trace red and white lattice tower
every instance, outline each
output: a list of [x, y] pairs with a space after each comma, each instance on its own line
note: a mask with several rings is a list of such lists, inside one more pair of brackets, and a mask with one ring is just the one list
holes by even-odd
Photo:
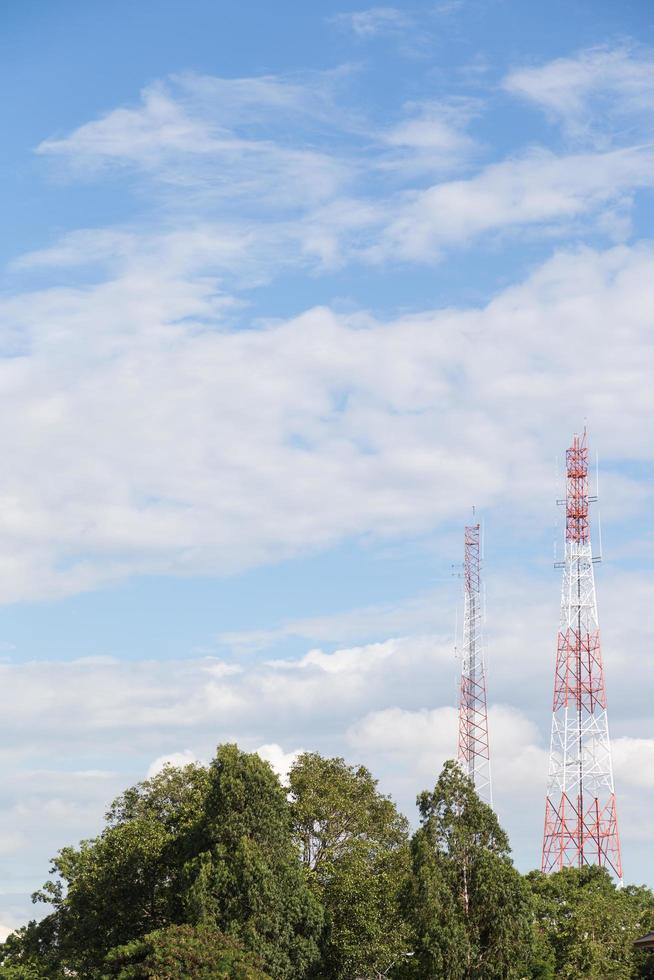
[[464, 547], [464, 613], [463, 642], [459, 704], [458, 761], [466, 774], [473, 780], [477, 793], [483, 801], [492, 804], [491, 768], [489, 745], [486, 690], [486, 672], [482, 625], [482, 607], [480, 569], [480, 524], [465, 526]]
[[582, 436], [575, 435], [566, 455], [566, 497], [564, 501], [566, 507], [565, 560], [559, 564], [563, 571], [560, 626], [557, 647], [549, 769], [541, 869], [548, 873], [569, 866], [578, 867], [595, 864], [605, 867], [621, 882], [622, 870], [596, 599], [589, 517], [589, 501], [588, 474], [588, 450], [585, 429]]

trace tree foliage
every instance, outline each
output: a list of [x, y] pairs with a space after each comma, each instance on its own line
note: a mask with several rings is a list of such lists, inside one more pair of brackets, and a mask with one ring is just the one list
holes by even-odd
[[338, 980], [369, 974], [394, 960], [407, 941], [407, 930], [400, 912], [398, 895], [408, 873], [408, 824], [393, 802], [377, 790], [377, 783], [366, 768], [348, 766], [342, 758], [325, 759], [314, 753], [300, 755], [289, 775], [296, 842], [316, 894], [324, 907], [326, 919], [317, 976]]
[[106, 977], [118, 980], [178, 980], [183, 977], [191, 977], [197, 980], [271, 980], [270, 975], [263, 972], [261, 961], [253, 954], [246, 952], [238, 942], [211, 926], [174, 925], [154, 932], [110, 952], [107, 957]]
[[542, 938], [551, 949], [556, 977], [580, 980], [625, 980], [629, 978], [650, 976], [651, 962], [649, 955], [634, 951], [633, 940], [651, 928], [654, 907], [651, 891], [641, 888], [618, 889], [606, 870], [595, 866], [579, 868], [567, 868], [548, 876], [538, 872], [531, 873], [526, 877], [534, 896], [537, 927]]
[[54, 905], [54, 912], [38, 925], [30, 927], [30, 942], [44, 947], [43, 954], [56, 964], [92, 977], [98, 974], [110, 949], [176, 921], [180, 902], [182, 839], [201, 812], [208, 789], [207, 771], [201, 766], [188, 766], [181, 770], [170, 767], [155, 777], [129, 790], [113, 804], [107, 815], [107, 827], [98, 838], [61, 850], [52, 863], [53, 880], [46, 883], [34, 898]]
[[605, 871], [594, 866], [522, 877], [512, 865], [508, 840], [493, 811], [479, 800], [472, 785], [454, 762], [446, 763], [433, 791], [418, 796], [420, 825], [409, 841], [408, 824], [366, 769], [308, 752], [297, 759], [285, 788], [266, 762], [231, 745], [222, 745], [210, 766], [167, 767], [162, 773], [125, 791], [110, 807], [100, 836], [61, 850], [52, 863], [53, 876], [34, 897], [51, 905], [49, 914], [15, 932], [0, 948], [0, 980], [115, 980], [183, 978], [245, 980], [531, 980], [654, 980], [654, 955], [634, 949], [632, 941], [654, 927], [654, 895], [645, 887], [618, 888]]
[[39, 924], [32, 923], [7, 957], [8, 965], [44, 963], [50, 973], [94, 978], [102, 977], [109, 952], [174, 924], [214, 926], [243, 943], [245, 949], [260, 957], [272, 975], [281, 980], [303, 975], [317, 956], [323, 911], [310, 890], [293, 841], [290, 809], [285, 793], [269, 766], [257, 756], [240, 752], [235, 745], [220, 746], [210, 767], [190, 766], [180, 770], [171, 768], [128, 791], [109, 808], [106, 828], [98, 838], [61, 850], [53, 862], [54, 877], [34, 898], [49, 902], [55, 910]]
[[417, 799], [422, 823], [412, 842], [412, 877], [406, 894], [406, 912], [414, 930], [416, 957], [410, 968], [419, 976], [487, 980], [524, 976], [532, 953], [532, 922], [530, 896], [527, 886], [510, 861], [508, 840], [491, 808], [479, 800], [471, 782], [454, 762], [445, 765], [433, 792], [425, 792]]
[[241, 940], [246, 948], [260, 955], [270, 972], [279, 980], [303, 975], [318, 956], [317, 942], [321, 931], [323, 918], [321, 906], [310, 890], [293, 841], [291, 815], [285, 792], [269, 765], [256, 755], [239, 752], [236, 746], [228, 745], [219, 748], [209, 772], [210, 785], [203, 811], [189, 838], [188, 857], [184, 866], [185, 882], [181, 895], [186, 920], [195, 923], [211, 923]]

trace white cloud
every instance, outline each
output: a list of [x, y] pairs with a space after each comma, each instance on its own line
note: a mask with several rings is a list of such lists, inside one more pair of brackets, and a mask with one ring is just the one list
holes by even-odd
[[[384, 260], [392, 253], [414, 261], [437, 259], [445, 248], [463, 246], [483, 235], [524, 231], [529, 228], [569, 230], [570, 223], [595, 216], [606, 206], [622, 208], [630, 195], [638, 189], [650, 186], [654, 180], [654, 152], [649, 146], [600, 153], [559, 156], [541, 149], [534, 150], [524, 156], [490, 165], [468, 179], [444, 182], [409, 195], [407, 202], [385, 230], [380, 245], [371, 247], [370, 256]], [[621, 226], [617, 223], [613, 229], [620, 231]]]
[[[470, 121], [483, 110], [481, 101], [461, 96], [407, 103], [398, 117], [382, 128], [344, 105], [339, 96], [350, 74], [345, 70], [286, 77], [268, 76], [234, 79], [189, 75], [178, 75], [144, 88], [139, 106], [118, 108], [63, 137], [43, 141], [38, 152], [83, 172], [121, 165], [139, 172], [146, 192], [155, 198], [159, 226], [164, 215], [177, 229], [136, 234], [133, 229], [82, 230], [13, 263], [24, 270], [48, 263], [59, 267], [94, 261], [115, 266], [118, 257], [142, 268], [145, 255], [151, 270], [157, 261], [202, 268], [204, 275], [240, 274], [240, 284], [254, 283], [290, 266], [333, 268], [346, 261], [435, 261], [447, 249], [468, 245], [487, 233], [559, 235], [584, 223], [611, 239], [628, 235], [633, 193], [653, 182], [652, 150], [644, 141], [625, 140], [620, 151], [557, 155], [543, 148], [517, 147], [511, 155], [462, 178], [483, 150], [468, 132]], [[506, 83], [514, 93], [539, 89], [515, 72]], [[347, 17], [365, 17], [361, 24], [377, 23], [372, 15], [395, 8], [377, 8]], [[458, 176], [424, 187], [425, 176], [447, 175]]]
[[583, 50], [573, 57], [559, 58], [537, 67], [520, 68], [511, 72], [503, 82], [506, 90], [535, 104], [546, 111], [554, 120], [563, 124], [568, 135], [578, 139], [591, 139], [606, 142], [633, 134], [632, 127], [639, 122], [650, 125], [654, 106], [654, 59], [649, 51], [631, 50], [627, 47], [611, 48], [603, 46]]
[[255, 751], [263, 760], [269, 763], [275, 772], [283, 782], [286, 782], [290, 770], [298, 757], [304, 750], [299, 748], [290, 752], [286, 752], [276, 742], [259, 746]]
[[[269, 763], [274, 771], [282, 781], [286, 780], [290, 769], [298, 757], [304, 751], [302, 747], [286, 753], [278, 743], [268, 743], [260, 746], [253, 750], [265, 761]], [[207, 764], [207, 760], [202, 760], [197, 757], [196, 753], [189, 749], [173, 752], [160, 756], [151, 763], [147, 770], [147, 779], [161, 773], [166, 766], [182, 767], [193, 763]]]
[[216, 659], [210, 659], [203, 671], [211, 676], [220, 678], [234, 675], [242, 672], [243, 668], [236, 664], [224, 662]]
[[[45, 139], [36, 149], [40, 155], [58, 158], [76, 174], [87, 172], [92, 175], [107, 167], [133, 167], [169, 187], [175, 210], [183, 209], [185, 192], [197, 208], [199, 192], [205, 212], [210, 202], [223, 206], [264, 201], [267, 210], [278, 208], [295, 210], [302, 205], [315, 204], [334, 195], [349, 176], [347, 165], [334, 153], [296, 144], [284, 138], [280, 131], [285, 115], [292, 111], [296, 119], [333, 125], [332, 116], [343, 125], [347, 117], [334, 109], [330, 95], [338, 73], [307, 76], [303, 84], [271, 77], [231, 80], [190, 75], [174, 76], [165, 82], [156, 82], [141, 90], [141, 104], [130, 108], [120, 107], [62, 137]], [[267, 132], [269, 118], [274, 119], [277, 128]]]
[[648, 790], [654, 789], [654, 738], [643, 738], [621, 737], [613, 740], [612, 747], [613, 761], [616, 778], [620, 783]]
[[[458, 721], [456, 708], [452, 705], [433, 709], [408, 710], [394, 707], [370, 713], [352, 726], [347, 733], [348, 742], [363, 756], [374, 758], [381, 764], [381, 756], [390, 759], [400, 772], [416, 784], [438, 774], [445, 760], [456, 756], [457, 730]], [[547, 768], [547, 755], [536, 727], [523, 713], [513, 708], [495, 704], [489, 708], [489, 728], [497, 795], [526, 789], [528, 785], [541, 798]]]
[[414, 106], [410, 104], [408, 108], [411, 113], [408, 117], [387, 132], [385, 139], [391, 144], [410, 147], [414, 149], [434, 149], [455, 156], [460, 156], [463, 150], [467, 153], [474, 144], [470, 137], [462, 131], [463, 125], [469, 121], [469, 113], [460, 105], [445, 105], [438, 103], [425, 103]]
[[148, 779], [160, 774], [167, 766], [182, 767], [199, 761], [194, 752], [189, 749], [186, 749], [181, 751], [169, 753], [158, 757], [149, 765], [146, 775]]
[[[377, 668], [382, 661], [402, 655], [406, 642], [401, 639], [392, 639], [384, 642], [327, 653], [317, 649], [311, 650], [300, 659], [294, 660], [271, 661], [269, 665], [277, 669], [292, 670], [317, 669], [328, 674], [337, 674], [360, 673]], [[415, 648], [418, 643], [425, 645], [431, 652], [434, 648], [433, 638], [413, 638], [409, 641], [411, 654], [415, 653]]]
[[105, 655], [93, 655], [76, 659], [70, 662], [75, 665], [104, 666], [110, 666], [118, 663], [119, 662], [116, 657]]
[[336, 96], [352, 71], [346, 66], [332, 70], [299, 72], [284, 76], [269, 75], [229, 78], [191, 73], [173, 75], [172, 79], [196, 106], [224, 127], [229, 128], [244, 124], [264, 124], [271, 128], [279, 118], [295, 121], [306, 119], [329, 128], [352, 120], [350, 113], [337, 103]]
[[[12, 739], [27, 753], [52, 729], [62, 738], [77, 737], [84, 731], [87, 742], [79, 758], [93, 760], [93, 746], [108, 738], [116, 753], [134, 744], [159, 744], [165, 732], [176, 739], [171, 750], [176, 758], [205, 758], [189, 740], [183, 752], [178, 747], [184, 732], [208, 732], [211, 738], [228, 739], [232, 731], [249, 732], [253, 749], [264, 741], [271, 716], [288, 725], [332, 715], [335, 705], [348, 712], [373, 702], [384, 703], [390, 686], [420, 704], [424, 691], [410, 691], [411, 678], [419, 667], [435, 681], [444, 664], [454, 666], [451, 645], [430, 637], [407, 637], [325, 653], [317, 650], [295, 662], [242, 665], [216, 679], [207, 669], [207, 658], [166, 662], [150, 661], [122, 662], [112, 665], [73, 662], [0, 664], [0, 704]], [[106, 778], [103, 769], [97, 774], [81, 763], [66, 777], [67, 785], [92, 786]], [[172, 757], [166, 750], [145, 766], [155, 767]], [[56, 786], [56, 779], [40, 768], [43, 786]]]
[[447, 20], [452, 16], [459, 13], [465, 6], [467, 0], [443, 0], [443, 2], [433, 3], [422, 9], [413, 9], [407, 4], [399, 7], [382, 5], [349, 12], [344, 12], [328, 18], [330, 22], [342, 27], [350, 33], [359, 41], [368, 41], [374, 38], [390, 38], [400, 42], [400, 53], [411, 56], [424, 55], [429, 49], [433, 49], [443, 37], [443, 30], [448, 28]]
[[288, 622], [276, 628], [265, 630], [222, 632], [215, 637], [219, 645], [240, 652], [251, 652], [266, 649], [288, 638], [298, 638], [329, 643], [367, 640], [384, 635], [400, 635], [433, 632], [441, 620], [443, 600], [442, 592], [435, 592], [386, 605], [376, 605], [320, 617], [310, 617]]
[[457, 718], [456, 708], [452, 705], [433, 709], [424, 708], [416, 711], [393, 707], [369, 713], [348, 730], [347, 739], [361, 756], [387, 756], [406, 773], [415, 779], [416, 771], [421, 777], [437, 775], [445, 759], [456, 756]]
[[[19, 831], [7, 831], [0, 832], [0, 854], [6, 855], [14, 853], [19, 850], [23, 850], [29, 846], [29, 841], [25, 834]], [[46, 805], [45, 811], [48, 816], [53, 815], [52, 808]], [[15, 815], [20, 818], [23, 815], [18, 807]], [[55, 806], [54, 815], [58, 816]]]
[[100, 119], [83, 125], [68, 137], [47, 139], [39, 145], [37, 152], [44, 154], [66, 154], [78, 162], [100, 161], [110, 159], [136, 162], [146, 165], [156, 162], [164, 151], [175, 151], [186, 154], [204, 154], [216, 148], [216, 143], [207, 124], [200, 120], [190, 118], [159, 82], [142, 90], [142, 106], [133, 109], [121, 108], [113, 110]]
[[[481, 309], [432, 311], [381, 322], [362, 314], [344, 315], [320, 308], [261, 329], [232, 331], [213, 282], [196, 272], [131, 268], [94, 286], [32, 292], [0, 303], [0, 320], [17, 355], [0, 361], [0, 408], [15, 421], [0, 432], [0, 450], [13, 464], [0, 475], [0, 600], [65, 594], [138, 572], [225, 573], [327, 547], [352, 534], [387, 536], [433, 528], [461, 513], [461, 502], [475, 500], [481, 509], [501, 504], [549, 515], [550, 459], [569, 435], [570, 419], [591, 418], [603, 461], [649, 457], [650, 450], [639, 434], [654, 412], [649, 383], [654, 357], [650, 325], [654, 309], [652, 252], [645, 247], [560, 253]], [[613, 483], [617, 505], [634, 509], [643, 505], [638, 479]], [[33, 472], [48, 472], [48, 481], [33, 482]]]
[[359, 11], [339, 14], [333, 20], [338, 23], [345, 25], [359, 38], [366, 38], [386, 34], [394, 34], [405, 29], [411, 22], [407, 13], [395, 7], [383, 6], [378, 6]]
[[404, 107], [404, 118], [380, 134], [380, 140], [396, 150], [393, 154], [379, 162], [379, 169], [402, 175], [407, 181], [425, 174], [441, 174], [459, 171], [468, 167], [475, 156], [479, 155], [481, 148], [467, 131], [473, 117], [480, 112], [480, 104], [474, 100], [460, 97], [446, 101], [409, 102]]

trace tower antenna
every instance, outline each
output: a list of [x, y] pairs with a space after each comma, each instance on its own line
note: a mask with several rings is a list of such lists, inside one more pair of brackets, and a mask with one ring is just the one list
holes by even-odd
[[565, 544], [560, 623], [557, 646], [550, 753], [541, 867], [544, 872], [556, 871], [567, 866], [579, 867], [595, 864], [605, 867], [622, 883], [622, 868], [606, 704], [606, 699], [595, 588], [589, 513], [590, 500], [588, 486], [588, 451], [585, 427], [582, 435], [574, 435], [572, 444], [566, 453], [566, 498], [560, 502], [566, 506]]
[[486, 669], [482, 628], [483, 618], [481, 584], [480, 523], [465, 526], [464, 539], [464, 616], [459, 703], [458, 760], [463, 770], [472, 780], [481, 799], [492, 806], [492, 790], [487, 709], [486, 682]]

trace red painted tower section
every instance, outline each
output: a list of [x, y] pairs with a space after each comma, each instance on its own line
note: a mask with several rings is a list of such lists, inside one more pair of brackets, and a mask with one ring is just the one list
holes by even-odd
[[590, 502], [588, 478], [588, 448], [585, 433], [575, 436], [566, 456], [566, 512], [565, 558], [561, 565], [563, 572], [560, 627], [558, 633], [549, 770], [541, 869], [547, 873], [568, 866], [578, 867], [595, 864], [605, 867], [621, 882], [622, 869], [606, 703], [606, 697], [595, 589], [589, 513]]

